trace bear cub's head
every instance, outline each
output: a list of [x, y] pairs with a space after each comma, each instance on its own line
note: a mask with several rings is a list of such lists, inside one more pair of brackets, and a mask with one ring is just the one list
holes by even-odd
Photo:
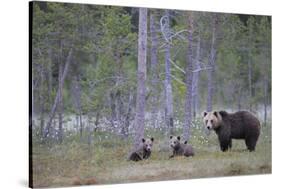
[[206, 129], [211, 130], [215, 129], [219, 127], [222, 120], [222, 116], [221, 116], [220, 112], [215, 111], [209, 112], [205, 112], [207, 111], [203, 112], [203, 121]]
[[152, 136], [151, 138], [147, 139], [142, 138], [143, 149], [147, 151], [151, 151], [154, 139]]
[[175, 137], [177, 136], [170, 136], [170, 147], [172, 148], [176, 148], [180, 146], [180, 136]]

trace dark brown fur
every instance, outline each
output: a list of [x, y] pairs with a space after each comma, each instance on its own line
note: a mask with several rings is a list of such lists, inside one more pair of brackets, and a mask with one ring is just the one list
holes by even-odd
[[228, 113], [225, 111], [221, 111], [217, 113], [221, 114], [222, 120], [217, 128], [214, 129], [218, 137], [220, 143], [221, 151], [225, 151], [232, 147], [232, 139], [244, 139], [248, 150], [250, 151], [254, 151], [256, 146], [256, 144], [260, 134], [260, 123], [258, 119], [249, 112], [245, 111], [239, 111], [235, 113]]

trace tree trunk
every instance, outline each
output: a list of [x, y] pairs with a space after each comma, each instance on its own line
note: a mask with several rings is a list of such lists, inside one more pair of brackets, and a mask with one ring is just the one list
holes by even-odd
[[252, 61], [251, 63], [252, 55], [252, 49], [251, 51], [252, 45], [251, 46], [252, 42], [252, 33], [250, 29], [249, 39], [248, 46], [249, 44], [248, 57], [248, 76], [249, 92], [249, 108], [251, 112], [252, 108]]
[[59, 130], [58, 135], [59, 143], [62, 143], [63, 135], [63, 95], [62, 97], [63, 91], [62, 92], [63, 88], [62, 83], [61, 81], [63, 72], [63, 66], [62, 61], [59, 66], [59, 81], [58, 79], [59, 83], [58, 92], [59, 96], [58, 105], [58, 116]]
[[[192, 102], [193, 116], [195, 119], [197, 112], [199, 100], [198, 95], [198, 90], [199, 76], [200, 72], [199, 71], [194, 73], [193, 72], [192, 89]], [[194, 63], [194, 68], [196, 69], [200, 69], [200, 42], [201, 44], [200, 32], [199, 34], [197, 43], [196, 56]]]
[[264, 77], [264, 126], [268, 125], [267, 124], [267, 108], [268, 94], [268, 84], [267, 79], [268, 78]]
[[185, 69], [186, 75], [185, 81], [186, 87], [185, 106], [185, 121], [183, 130], [184, 140], [189, 141], [190, 136], [190, 132], [192, 117], [192, 107], [191, 109], [192, 101], [192, 87], [193, 71], [192, 67], [193, 64], [192, 59], [193, 55], [192, 51], [193, 33], [193, 17], [192, 13], [189, 13], [187, 18], [188, 32], [188, 48], [186, 60], [186, 71]]
[[156, 128], [157, 127], [156, 122], [157, 124], [157, 117], [158, 99], [158, 89], [157, 91], [159, 81], [158, 80], [158, 63], [157, 48], [158, 44], [156, 28], [155, 23], [154, 15], [151, 11], [150, 18], [150, 24], [151, 42], [151, 66], [152, 80], [151, 85], [152, 89], [152, 113], [151, 111], [152, 117], [152, 124], [153, 128]]
[[[169, 134], [169, 135], [173, 135], [173, 98], [172, 94], [171, 75], [171, 71], [170, 69], [171, 65], [170, 61], [171, 57], [170, 52], [170, 45], [167, 41], [165, 48], [165, 87], [166, 101], [166, 109], [167, 113], [166, 122]], [[170, 11], [166, 10], [167, 24], [168, 30], [170, 29], [169, 20], [169, 12]]]
[[[48, 101], [49, 105], [51, 103], [52, 95], [52, 87], [53, 81], [52, 76], [53, 78], [52, 73], [52, 60], [53, 56], [52, 58], [53, 55], [51, 47], [48, 51], [48, 56], [49, 56], [47, 76], [48, 77], [47, 81], [48, 79]], [[50, 108], [49, 106], [48, 109]]]
[[81, 140], [82, 139], [83, 131], [83, 125], [82, 114], [81, 97], [81, 93], [80, 78], [79, 74], [76, 74], [73, 79], [72, 84], [72, 91], [74, 106], [76, 110], [77, 118], [77, 128], [79, 128], [80, 136]]
[[[117, 108], [116, 106], [117, 112], [116, 110], [117, 116], [117, 123], [118, 133], [120, 133], [120, 130], [119, 130], [120, 128], [122, 132], [122, 129], [123, 125], [124, 125], [123, 120], [122, 118], [124, 113], [123, 108], [123, 103], [121, 94], [121, 90], [118, 90], [116, 93], [116, 102]], [[122, 133], [121, 131], [121, 135]]]
[[110, 100], [111, 116], [111, 121], [110, 119], [112, 129], [114, 130], [115, 129], [116, 117], [116, 107], [115, 100], [116, 102], [115, 97], [115, 96], [114, 92], [111, 92], [110, 95]]
[[208, 88], [207, 105], [207, 111], [211, 111], [212, 109], [212, 104], [214, 92], [214, 78], [215, 70], [216, 52], [216, 45], [217, 21], [217, 16], [216, 13], [213, 17], [213, 26], [212, 37], [211, 48], [209, 60], [209, 63], [208, 63], [211, 68], [208, 72]]
[[94, 131], [96, 132], [98, 128], [99, 124], [100, 112], [98, 109], [96, 115], [95, 126]]
[[142, 137], [144, 137], [145, 115], [145, 96], [146, 92], [145, 88], [146, 74], [147, 42], [147, 8], [139, 8], [139, 21], [138, 48], [138, 61], [137, 82], [137, 94], [136, 105], [135, 126], [134, 147], [137, 148]]
[[[44, 138], [49, 137], [47, 136], [51, 133], [50, 132], [52, 121], [54, 117], [57, 107], [59, 100], [59, 90], [58, 90], [56, 95], [55, 100], [50, 112], [49, 117], [46, 128], [45, 129], [44, 134]], [[61, 82], [61, 86], [63, 86], [64, 81], [66, 77], [71, 60], [72, 56], [72, 52], [73, 52], [72, 48], [71, 48], [66, 59], [66, 61], [63, 72], [62, 77], [60, 81]]]
[[122, 124], [122, 131], [121, 129], [122, 137], [126, 139], [127, 139], [129, 135], [128, 136], [129, 132], [129, 127], [130, 123], [131, 111], [133, 103], [133, 95], [130, 89], [129, 97], [128, 106], [125, 118], [124, 124]]
[[40, 72], [40, 85], [39, 98], [40, 104], [39, 102], [40, 106], [40, 136], [43, 136], [44, 128], [45, 121], [44, 120], [45, 103], [44, 100], [44, 71], [43, 71], [44, 69], [42, 65]]

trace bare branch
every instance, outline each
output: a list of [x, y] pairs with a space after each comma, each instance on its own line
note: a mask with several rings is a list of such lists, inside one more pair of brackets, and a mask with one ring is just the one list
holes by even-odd
[[181, 84], [185, 86], [185, 83], [173, 75], [171, 74], [170, 76], [176, 81]]
[[172, 65], [176, 66], [174, 67], [176, 68], [184, 74], [186, 74], [186, 72], [181, 68], [177, 65], [175, 64], [177, 63], [173, 62], [170, 58], [169, 60], [172, 64]]

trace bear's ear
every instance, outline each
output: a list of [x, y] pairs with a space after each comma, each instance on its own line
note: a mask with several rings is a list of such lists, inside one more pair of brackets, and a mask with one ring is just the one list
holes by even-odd
[[218, 113], [219, 112], [215, 111], [213, 113], [218, 119]]
[[154, 140], [154, 138], [152, 136], [151, 139], [152, 143]]
[[177, 139], [180, 140], [180, 136], [177, 136]]
[[203, 113], [202, 111], [202, 116], [204, 117], [208, 114], [205, 110]]
[[142, 140], [143, 144], [145, 141], [145, 139], [143, 137]]
[[174, 138], [172, 137], [174, 136], [170, 135], [170, 139]]
[[225, 111], [221, 111], [218, 113], [222, 116], [220, 117], [224, 117], [227, 116], [228, 113]]
[[187, 144], [187, 141], [184, 141], [184, 144]]

